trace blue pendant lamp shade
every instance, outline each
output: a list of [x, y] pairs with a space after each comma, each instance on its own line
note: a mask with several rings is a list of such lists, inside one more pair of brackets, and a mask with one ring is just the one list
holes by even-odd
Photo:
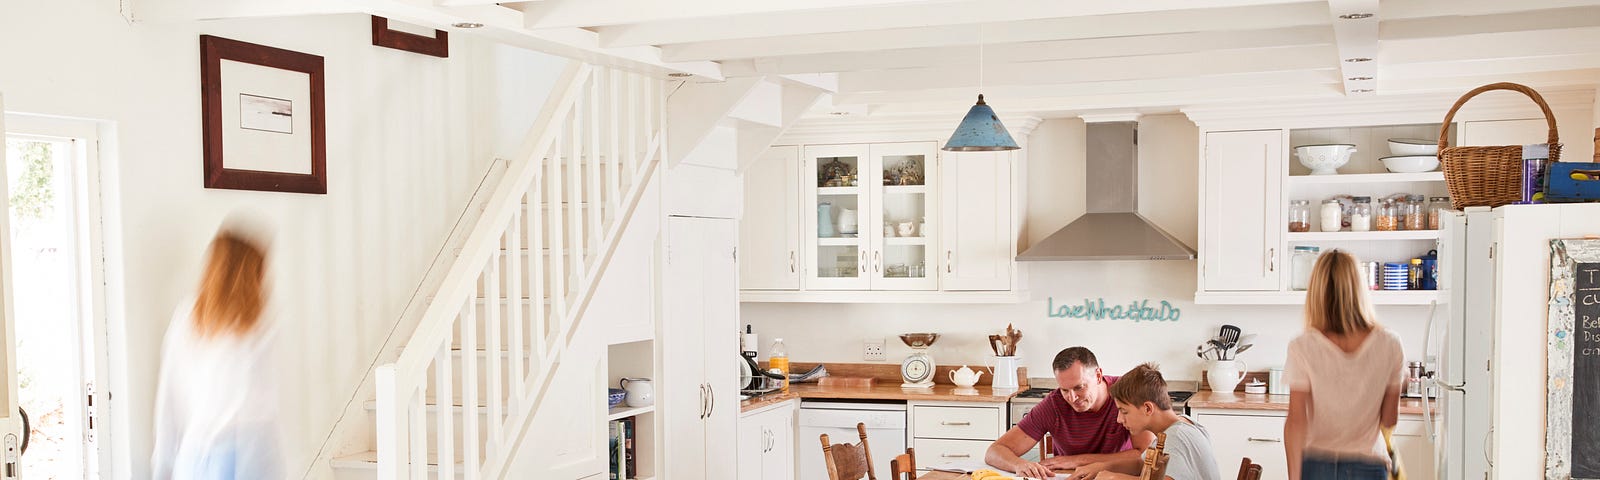
[[1015, 150], [1020, 149], [991, 107], [986, 104], [981, 93], [976, 104], [971, 108], [942, 149], [946, 151], [1000, 151]]

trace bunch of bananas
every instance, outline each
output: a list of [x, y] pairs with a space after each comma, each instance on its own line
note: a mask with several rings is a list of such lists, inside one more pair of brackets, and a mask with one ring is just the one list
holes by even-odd
[[994, 470], [987, 469], [983, 469], [972, 472], [971, 475], [972, 480], [1015, 480], [1017, 477], [1011, 477]]

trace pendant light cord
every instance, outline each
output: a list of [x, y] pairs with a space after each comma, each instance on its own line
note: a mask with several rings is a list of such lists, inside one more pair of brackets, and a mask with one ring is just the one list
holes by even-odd
[[982, 93], [985, 85], [985, 47], [982, 24], [978, 24], [978, 37], [980, 44], [980, 94]]

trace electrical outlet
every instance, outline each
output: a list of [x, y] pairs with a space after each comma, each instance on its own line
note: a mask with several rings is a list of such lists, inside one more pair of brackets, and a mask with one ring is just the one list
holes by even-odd
[[881, 338], [877, 339], [867, 339], [864, 343], [864, 353], [863, 357], [865, 361], [877, 361], [881, 362], [886, 360], [885, 345], [885, 340]]

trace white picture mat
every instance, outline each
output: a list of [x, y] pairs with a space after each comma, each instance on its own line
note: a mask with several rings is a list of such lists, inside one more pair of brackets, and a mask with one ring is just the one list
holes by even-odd
[[[302, 174], [312, 174], [311, 98], [309, 74], [222, 59], [220, 63], [223, 155], [224, 168]], [[292, 130], [295, 134], [287, 134], [241, 128], [240, 94], [246, 94], [285, 100], [293, 104]]]

